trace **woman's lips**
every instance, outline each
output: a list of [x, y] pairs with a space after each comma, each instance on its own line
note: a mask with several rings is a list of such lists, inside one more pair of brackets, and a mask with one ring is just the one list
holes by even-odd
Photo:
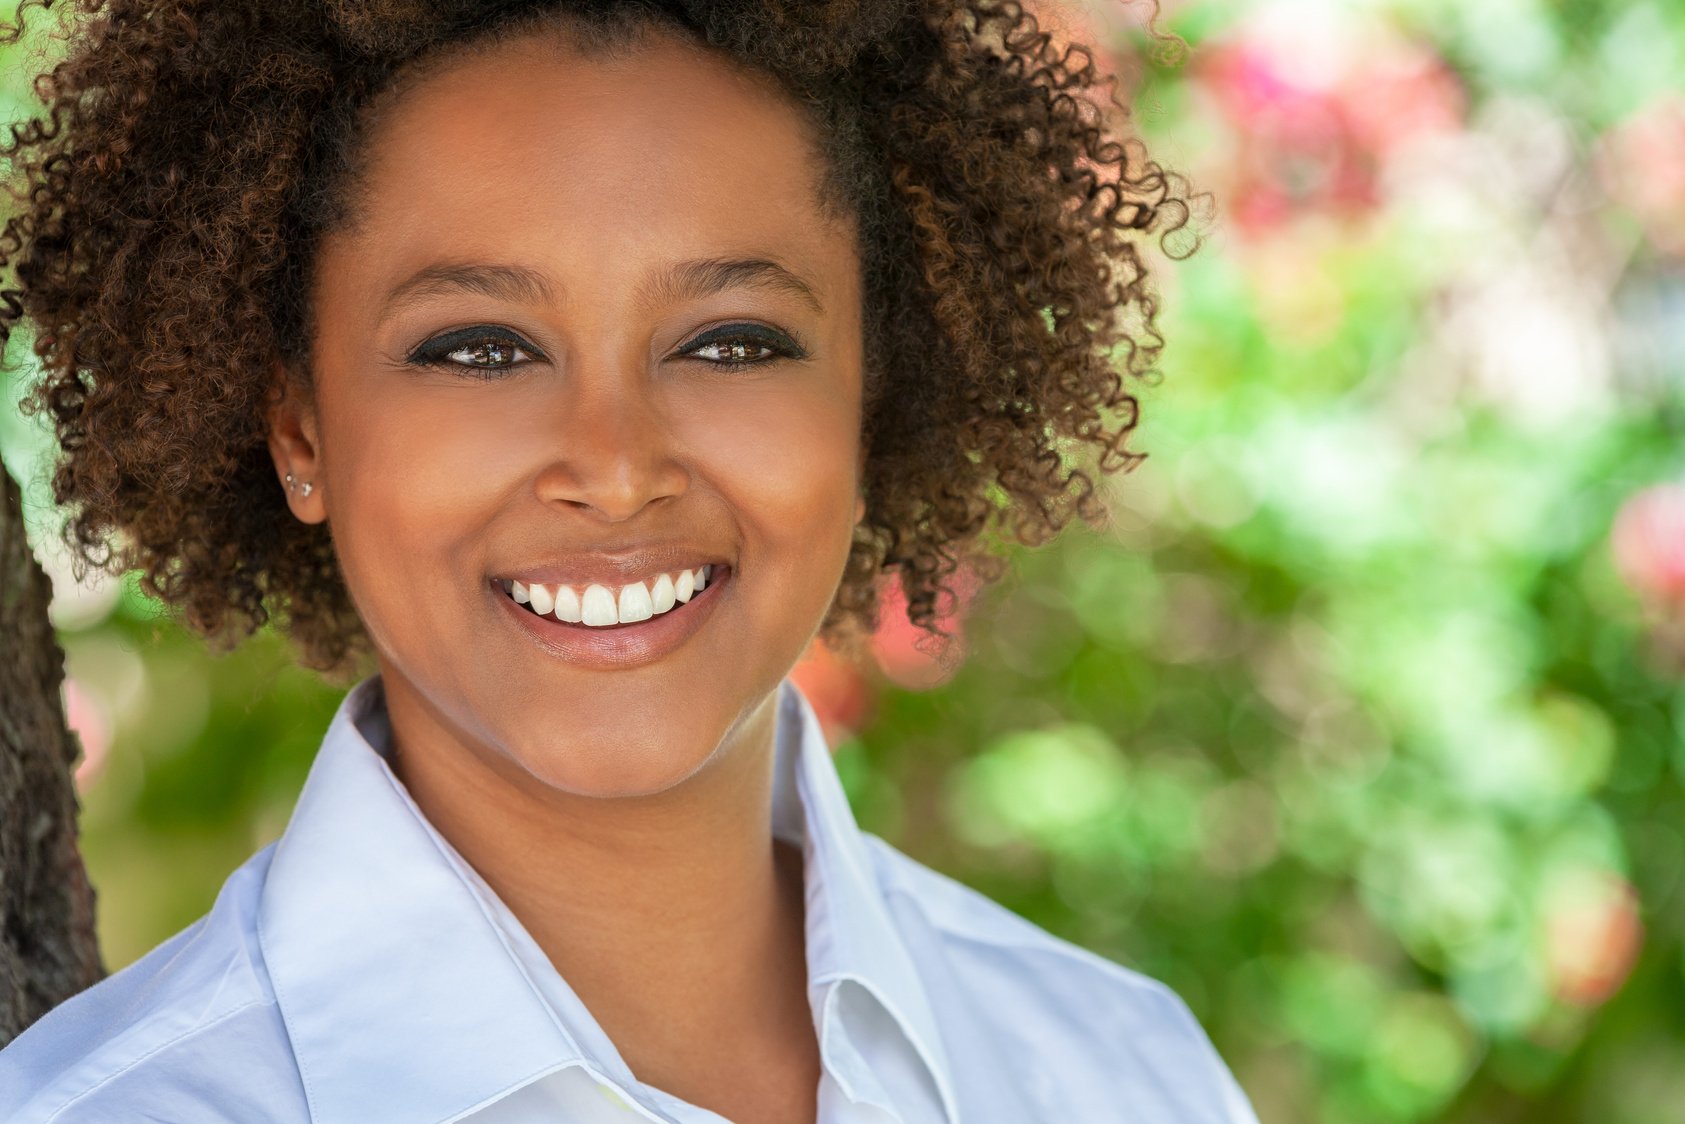
[[[677, 599], [663, 612], [654, 613], [655, 593], [648, 589], [653, 582], [637, 583], [651, 602], [651, 615], [643, 617], [636, 592], [629, 595], [632, 620], [619, 621], [619, 610], [628, 599], [620, 588], [613, 595], [617, 623], [597, 626], [557, 619], [554, 604], [549, 615], [541, 615], [534, 609], [529, 586], [527, 604], [518, 604], [513, 595], [513, 582], [493, 581], [487, 585], [501, 612], [550, 654], [573, 664], [605, 668], [629, 668], [656, 661], [677, 648], [706, 623], [720, 601], [728, 596], [734, 575], [729, 566], [715, 564], [707, 568], [702, 589], [683, 601]], [[579, 598], [582, 616], [590, 599], [597, 614], [603, 611], [603, 599], [610, 596], [605, 586], [597, 586], [594, 594], [589, 586]], [[555, 587], [544, 587], [553, 598]]]

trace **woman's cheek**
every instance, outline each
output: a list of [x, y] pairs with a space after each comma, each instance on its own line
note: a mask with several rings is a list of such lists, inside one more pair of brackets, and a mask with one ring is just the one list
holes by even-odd
[[702, 472], [723, 492], [740, 517], [769, 539], [808, 538], [832, 528], [839, 520], [852, 527], [859, 422], [857, 399], [837, 379], [820, 377], [819, 372], [801, 371], [781, 385], [756, 384], [718, 393], [705, 408], [683, 408], [684, 441]]
[[[447, 585], [467, 581], [460, 553], [483, 525], [484, 509], [509, 445], [496, 441], [498, 416], [488, 396], [462, 392], [381, 394], [365, 386], [356, 405], [341, 411], [326, 435], [330, 477], [330, 522], [346, 579], [366, 623], [378, 632], [409, 632], [448, 603]], [[417, 602], [432, 605], [436, 611], [419, 618], [411, 611]]]

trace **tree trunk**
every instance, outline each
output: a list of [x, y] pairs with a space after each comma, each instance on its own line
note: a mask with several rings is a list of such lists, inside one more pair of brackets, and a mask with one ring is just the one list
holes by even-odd
[[94, 931], [94, 894], [86, 875], [77, 842], [78, 803], [71, 773], [80, 747], [64, 720], [59, 696], [65, 660], [48, 619], [50, 584], [31, 553], [25, 534], [19, 490], [7, 472], [0, 469], [5, 494], [0, 526], [0, 1047], [53, 1007], [105, 976]]

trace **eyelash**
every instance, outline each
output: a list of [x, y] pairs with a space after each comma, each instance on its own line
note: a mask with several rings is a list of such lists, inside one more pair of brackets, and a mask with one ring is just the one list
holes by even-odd
[[[528, 364], [524, 362], [499, 366], [459, 363], [447, 358], [450, 354], [492, 344], [542, 357], [539, 351], [508, 331], [479, 326], [446, 333], [430, 339], [414, 349], [405, 361], [413, 365], [427, 367], [454, 367], [465, 373], [464, 377], [490, 379]], [[686, 355], [706, 347], [742, 343], [760, 347], [771, 353], [761, 358], [745, 360], [701, 360], [724, 371], [737, 372], [783, 359], [803, 359], [808, 355], [804, 348], [782, 333], [748, 324], [732, 324], [709, 330], [689, 341], [679, 354]]]

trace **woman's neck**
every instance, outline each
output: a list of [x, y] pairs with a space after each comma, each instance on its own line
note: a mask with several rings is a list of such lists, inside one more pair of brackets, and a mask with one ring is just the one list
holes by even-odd
[[[660, 794], [606, 799], [557, 791], [491, 748], [467, 746], [399, 679], [385, 677], [393, 734], [393, 768], [429, 821], [458, 850], [517, 917], [606, 1032], [639, 1080], [739, 1121], [812, 1107], [819, 1058], [807, 996], [801, 850], [771, 835], [771, 797], [777, 696], [770, 697], [696, 773]], [[756, 1059], [784, 1058], [765, 1073], [784, 1073], [781, 1089], [748, 1090], [743, 1080], [763, 1067]]]

